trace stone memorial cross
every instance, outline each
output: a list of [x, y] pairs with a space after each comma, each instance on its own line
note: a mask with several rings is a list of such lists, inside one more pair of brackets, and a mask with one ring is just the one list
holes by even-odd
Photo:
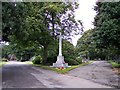
[[60, 32], [59, 41], [59, 56], [58, 54], [56, 63], [53, 63], [53, 67], [68, 67], [68, 63], [65, 63], [64, 58], [64, 56], [62, 56], [62, 36]]

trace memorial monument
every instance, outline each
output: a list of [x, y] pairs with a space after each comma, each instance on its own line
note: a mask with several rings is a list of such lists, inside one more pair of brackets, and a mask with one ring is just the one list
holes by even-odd
[[53, 63], [53, 67], [64, 67], [64, 68], [68, 67], [68, 63], [65, 63], [64, 58], [64, 56], [62, 56], [62, 36], [60, 32], [59, 39], [59, 56], [58, 54], [56, 63]]

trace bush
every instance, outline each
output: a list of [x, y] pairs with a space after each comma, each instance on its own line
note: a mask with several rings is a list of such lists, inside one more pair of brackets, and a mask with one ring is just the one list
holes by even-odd
[[65, 62], [69, 64], [70, 65], [79, 65], [79, 63], [75, 58], [71, 57], [65, 57]]
[[33, 64], [41, 64], [43, 61], [41, 56], [39, 54], [38, 57], [37, 55], [33, 61], [32, 60]]
[[53, 57], [48, 57], [47, 60], [47, 65], [51, 65], [57, 61], [57, 57], [55, 56]]
[[76, 60], [80, 65], [82, 62], [82, 57], [77, 57]]
[[79, 65], [79, 61], [78, 63], [77, 61], [73, 59], [74, 60], [70, 59], [66, 62], [70, 65]]
[[9, 61], [7, 60], [9, 59], [3, 58], [1, 59], [0, 60], [0, 61], [5, 62]]
[[25, 58], [20, 61], [22, 62], [29, 61], [29, 58]]
[[116, 68], [120, 68], [120, 64], [117, 62], [110, 60], [109, 62], [112, 66], [112, 67]]

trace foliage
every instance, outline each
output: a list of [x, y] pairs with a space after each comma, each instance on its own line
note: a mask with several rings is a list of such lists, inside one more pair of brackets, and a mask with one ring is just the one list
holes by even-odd
[[116, 68], [120, 68], [120, 63], [116, 62], [112, 60], [109, 61], [109, 62], [112, 66], [112, 67]]
[[5, 61], [1, 61], [0, 59], [0, 67], [2, 67], [8, 62]]
[[41, 64], [42, 62], [42, 58], [39, 54], [38, 57], [37, 55], [33, 61], [32, 59], [33, 64]]
[[93, 29], [91, 29], [83, 33], [82, 37], [78, 40], [76, 48], [76, 52], [78, 57], [91, 59], [92, 60], [98, 58], [105, 59], [106, 57], [106, 50], [105, 49], [101, 49], [96, 47], [96, 42], [93, 38], [93, 32], [94, 34]]
[[9, 59], [8, 55], [12, 53], [12, 47], [10, 46], [3, 46], [2, 49], [2, 58], [6, 58]]
[[[17, 58], [19, 61], [27, 61], [36, 54], [39, 50], [39, 48], [35, 48], [35, 46], [29, 47], [27, 47], [25, 48], [18, 45], [17, 44], [9, 43], [9, 45], [4, 45], [6, 46], [2, 47], [2, 57], [9, 59], [10, 59], [10, 55], [14, 54]], [[36, 51], [36, 49], [37, 49], [37, 50]], [[39, 51], [39, 53], [40, 53], [40, 52]]]
[[[78, 8], [78, 4], [73, 2], [74, 3], [64, 2], [57, 2], [59, 3], [51, 2], [46, 2], [48, 3], [40, 2], [36, 2], [32, 3], [24, 2], [19, 3], [15, 2], [4, 2], [6, 3], [2, 3], [3, 9], [2, 17], [3, 19], [3, 25], [2, 23], [3, 30], [2, 28], [3, 34], [3, 41], [8, 41], [18, 45], [18, 46], [22, 46], [22, 48], [25, 48], [35, 46], [38, 48], [40, 47], [42, 52], [41, 55], [43, 59], [43, 63], [47, 63], [48, 53], [49, 46], [53, 45], [53, 42], [55, 42], [60, 32], [61, 32], [65, 39], [69, 39], [70, 36], [74, 34], [77, 34], [83, 29], [79, 26], [82, 26], [82, 23], [79, 21], [75, 21], [74, 11]], [[35, 47], [34, 48], [35, 50]]]
[[77, 55], [76, 60], [80, 65], [82, 62], [83, 58], [78, 56]]
[[1, 62], [7, 62], [9, 60], [5, 58], [1, 58], [0, 61]]
[[93, 30], [89, 30], [85, 32], [84, 33], [82, 36], [77, 42], [76, 50], [77, 50], [79, 56], [84, 57], [86, 57], [87, 58], [89, 51], [91, 48], [92, 47], [94, 47], [94, 44], [92, 43], [94, 43], [92, 39], [92, 34]]
[[76, 52], [79, 58], [80, 57], [84, 57], [90, 59], [96, 59], [100, 58], [102, 59], [111, 60], [111, 59], [118, 62], [120, 61], [120, 49], [119, 51], [120, 43], [120, 24], [119, 20], [120, 12], [119, 14], [120, 8], [120, 2], [112, 2], [114, 3], [108, 2], [100, 2], [98, 1], [94, 9], [96, 10], [97, 14], [95, 18], [94, 23], [95, 28], [87, 31], [85, 32], [84, 33], [80, 39], [78, 40], [76, 48]]
[[116, 54], [118, 58], [117, 59], [120, 57], [119, 55], [120, 53], [119, 46], [120, 48], [120, 21], [119, 23], [120, 17], [119, 19], [120, 13], [119, 14], [120, 10], [120, 2], [112, 2], [114, 3], [108, 2], [97, 2], [95, 8], [96, 12], [97, 10], [97, 15], [96, 15], [94, 23], [95, 27], [94, 34], [94, 38], [96, 41], [96, 46], [99, 48], [104, 48], [110, 51], [109, 55], [111, 53], [113, 53], [113, 57], [115, 55], [116, 57]]
[[76, 59], [76, 55], [74, 46], [68, 41], [63, 40], [63, 48], [62, 46], [63, 54], [64, 58], [66, 63], [69, 63], [71, 65], [76, 65], [80, 64]]

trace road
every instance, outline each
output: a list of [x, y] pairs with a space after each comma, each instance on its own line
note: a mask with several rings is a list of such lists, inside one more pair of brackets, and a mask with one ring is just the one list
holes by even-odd
[[[30, 74], [33, 73], [37, 73], [33, 68], [32, 70], [31, 66], [21, 62], [10, 62], [2, 68], [2, 84], [3, 88], [22, 88], [20, 87], [24, 88], [28, 87], [35, 88], [33, 87], [41, 88], [39, 87], [44, 88], [46, 87], [41, 83], [43, 82], [39, 82], [35, 77]], [[41, 72], [38, 73], [41, 74]]]
[[116, 74], [115, 73], [112, 68], [110, 64], [106, 61], [94, 61], [93, 63], [86, 66], [80, 67], [73, 70], [68, 73], [68, 75], [74, 76], [77, 77], [86, 79], [91, 81], [105, 85], [117, 87], [119, 87], [120, 83], [120, 76], [119, 76]]
[[45, 70], [37, 67], [34, 67], [30, 65], [28, 65], [22, 62], [8, 62], [8, 64], [7, 64], [3, 67], [2, 74], [2, 87], [5, 88], [112, 88], [108, 86], [107, 86], [92, 82], [88, 80], [77, 77], [75, 77], [70, 75], [64, 74], [66, 75], [60, 74], [59, 74], [55, 72], [49, 70]]

